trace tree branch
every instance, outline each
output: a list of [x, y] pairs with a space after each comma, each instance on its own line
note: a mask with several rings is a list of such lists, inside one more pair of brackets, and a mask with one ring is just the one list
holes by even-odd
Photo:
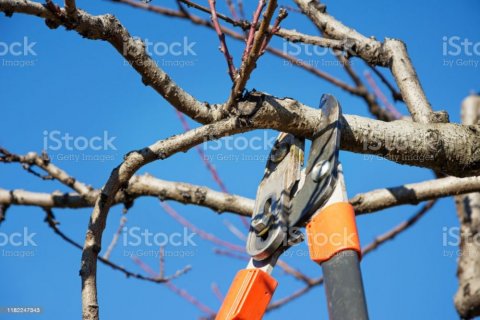
[[76, 5], [75, 0], [65, 0], [64, 2], [65, 10], [68, 16], [73, 15], [76, 11]]
[[369, 64], [389, 67], [400, 89], [401, 93], [414, 121], [423, 123], [438, 122], [447, 122], [448, 116], [444, 112], [435, 114], [432, 110], [419, 81], [413, 66], [407, 53], [404, 43], [395, 39], [387, 39], [382, 43], [372, 38], [367, 38], [355, 30], [348, 27], [325, 12], [326, 7], [315, 0], [294, 0], [297, 4], [316, 26], [322, 30], [326, 36], [336, 40], [350, 41], [348, 53], [359, 56]]
[[233, 59], [229, 51], [226, 43], [225, 36], [219, 24], [216, 10], [215, 5], [216, 7], [216, 0], [209, 0], [209, 2], [211, 13], [211, 19], [215, 30], [218, 36], [220, 43], [220, 50], [224, 55], [227, 62], [228, 70], [229, 75], [233, 83], [236, 78], [237, 72], [234, 66]]
[[[263, 18], [258, 29], [255, 33], [252, 27], [249, 37], [247, 40], [244, 57], [240, 68], [229, 97], [223, 109], [229, 112], [233, 106], [237, 105], [241, 97], [247, 83], [250, 78], [251, 74], [256, 67], [256, 63], [261, 54], [262, 46], [267, 36], [268, 28], [274, 12], [277, 6], [277, 0], [269, 0], [266, 8], [263, 14]], [[259, 0], [259, 5], [255, 14], [260, 13], [263, 7], [264, 0]], [[250, 36], [253, 38], [249, 44]]]
[[368, 213], [404, 204], [416, 204], [420, 202], [455, 195], [469, 193], [473, 191], [480, 191], [480, 177], [476, 177], [460, 178], [448, 177], [437, 179], [390, 188], [379, 189], [356, 195], [350, 201], [355, 208], [355, 212], [358, 214]]
[[113, 204], [117, 192], [128, 187], [128, 182], [135, 172], [145, 165], [156, 160], [164, 159], [180, 151], [185, 151], [194, 146], [205, 141], [205, 139], [216, 139], [229, 133], [245, 131], [246, 127], [234, 118], [228, 119], [204, 126], [164, 140], [159, 141], [144, 149], [132, 152], [126, 155], [122, 164], [113, 170], [111, 174], [95, 204], [89, 223], [82, 255], [80, 274], [82, 279], [82, 309], [83, 319], [88, 320], [95, 320], [99, 319], [99, 309], [97, 297], [96, 276], [97, 261], [98, 255], [101, 250], [102, 237], [105, 227], [109, 210]]
[[[172, 200], [182, 203], [204, 206], [218, 212], [230, 212], [250, 218], [254, 207], [254, 200], [237, 195], [215, 191], [203, 186], [192, 185], [187, 183], [166, 181], [158, 179], [146, 174], [141, 176], [133, 176], [130, 180], [127, 188], [116, 195], [113, 204], [124, 203], [143, 196], [157, 197], [163, 200]], [[349, 200], [354, 207], [357, 215], [370, 213], [405, 204], [417, 204], [423, 201], [480, 191], [480, 177], [473, 177], [462, 178], [448, 177], [394, 187], [374, 190], [356, 195]], [[100, 190], [91, 191], [91, 196], [86, 199], [75, 193], [39, 193], [21, 190], [8, 190], [0, 189], [0, 205], [4, 206], [17, 205], [35, 206], [53, 208], [81, 208], [92, 207], [100, 194]]]
[[[458, 217], [460, 222], [460, 239], [457, 276], [459, 281], [459, 286], [454, 298], [455, 306], [460, 316], [465, 319], [469, 319], [480, 315], [480, 270], [478, 267], [480, 260], [480, 243], [476, 240], [476, 236], [480, 231], [480, 193], [477, 192], [455, 197], [455, 199]], [[471, 95], [463, 101], [461, 108], [462, 122], [466, 125], [472, 125], [480, 122], [480, 96], [476, 95]], [[475, 192], [480, 190], [471, 190]]]
[[[364, 91], [351, 86], [327, 73], [314, 67], [307, 63], [283, 52], [284, 51], [268, 46], [264, 49], [269, 53], [287, 61], [294, 66], [299, 67], [333, 84], [350, 93], [361, 97], [364, 95]], [[126, 4], [136, 8], [139, 8], [160, 14], [171, 17], [189, 19], [192, 23], [214, 29], [213, 23], [192, 14], [187, 15], [183, 12], [131, 0], [112, 0], [110, 1]], [[308, 44], [315, 44], [324, 47], [342, 49], [344, 44], [336, 40], [312, 36], [301, 34], [293, 30], [286, 30], [282, 28], [274, 35], [280, 36], [288, 41], [295, 42], [300, 42]], [[239, 41], [246, 41], [245, 36], [230, 29], [220, 26], [223, 33]], [[208, 9], [195, 3], [195, 8], [202, 8], [203, 11]], [[221, 18], [224, 16], [217, 12], [218, 17]], [[235, 25], [240, 22], [232, 21], [231, 23]], [[226, 16], [226, 22], [230, 22]], [[186, 3], [191, 1], [181, 1]], [[271, 28], [269, 32], [273, 32]], [[383, 116], [381, 119], [385, 119]]]
[[88, 186], [69, 175], [64, 171], [51, 163], [50, 160], [46, 154], [42, 154], [40, 157], [36, 152], [31, 152], [23, 156], [16, 155], [11, 153], [4, 148], [0, 147], [0, 154], [4, 154], [0, 158], [0, 162], [9, 163], [15, 162], [30, 166], [37, 166], [42, 169], [49, 174], [50, 177], [59, 181], [63, 184], [76, 191], [83, 196], [87, 195], [92, 189], [90, 186]]
[[[130, 271], [119, 265], [112, 262], [106, 258], [98, 256], [98, 260], [104, 264], [110, 267], [114, 270], [122, 272], [127, 278], [133, 278], [146, 281], [157, 283], [164, 283], [171, 280], [175, 279], [189, 271], [192, 267], [187, 266], [175, 272], [173, 275], [165, 277], [151, 277], [145, 276], [141, 274]], [[65, 241], [75, 247], [81, 250], [82, 246], [59, 229], [58, 224], [50, 208], [44, 208], [45, 213], [46, 211], [46, 216], [44, 220], [47, 224], [53, 231], [56, 234]]]

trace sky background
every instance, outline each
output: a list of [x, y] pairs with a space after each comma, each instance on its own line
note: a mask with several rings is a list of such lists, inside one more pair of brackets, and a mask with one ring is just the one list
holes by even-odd
[[[15, 153], [39, 152], [46, 147], [54, 163], [78, 179], [97, 188], [101, 187], [124, 154], [183, 131], [172, 107], [149, 87], [143, 85], [139, 76], [108, 43], [84, 39], [77, 34], [63, 29], [49, 30], [40, 18], [15, 14], [12, 18], [0, 17], [0, 145]], [[461, 101], [473, 90], [478, 91], [480, 49], [470, 57], [464, 49], [459, 55], [444, 55], [444, 37], [480, 42], [478, 14], [480, 3], [474, 0], [449, 1], [362, 1], [326, 1], [329, 13], [367, 36], [398, 38], [404, 40], [429, 100], [435, 110], [447, 110], [453, 122], [459, 122]], [[363, 259], [362, 269], [371, 319], [457, 319], [452, 297], [456, 290], [456, 246], [443, 243], [446, 232], [454, 233], [458, 224], [453, 199], [442, 199], [417, 225]], [[81, 312], [79, 265], [81, 252], [58, 237], [45, 224], [42, 210], [31, 207], [12, 207], [0, 229], [0, 278], [3, 288], [0, 292], [0, 306], [38, 306], [44, 309], [42, 315], [18, 316], [0, 315], [0, 319], [79, 319]], [[79, 1], [77, 5], [93, 14], [114, 13], [132, 34], [158, 45], [154, 57], [176, 82], [200, 100], [218, 103], [225, 101], [231, 86], [224, 59], [218, 50], [218, 38], [212, 30], [194, 26], [187, 21], [173, 19], [107, 1]], [[130, 279], [100, 263], [98, 271], [99, 300], [102, 319], [194, 319], [204, 314], [163, 285]], [[215, 311], [221, 305], [211, 288], [213, 282], [225, 294], [236, 271], [244, 267], [245, 262], [213, 253], [216, 246], [195, 235], [193, 244], [185, 246], [166, 245], [166, 274], [188, 265], [194, 266], [191, 271], [173, 282]], [[269, 142], [277, 135], [272, 131], [257, 131], [203, 146], [230, 192], [253, 198], [264, 169]], [[342, 104], [344, 113], [370, 116], [363, 101], [276, 57], [265, 54], [247, 86], [278, 96], [291, 97], [316, 108], [322, 93], [333, 93]], [[429, 170], [400, 165], [373, 157], [341, 152], [349, 196], [379, 188], [421, 181], [434, 177]], [[205, 185], [214, 189], [218, 187], [194, 150], [148, 165], [141, 170], [162, 179]], [[182, 226], [164, 212], [155, 198], [142, 198], [129, 210], [127, 227], [168, 236], [184, 232]], [[244, 230], [238, 218], [228, 213], [219, 216], [211, 210], [169, 202], [181, 214], [200, 228], [241, 246], [242, 242], [225, 227], [227, 221]], [[301, 298], [267, 315], [264, 319], [327, 319], [324, 288], [317, 287]], [[362, 245], [368, 244], [378, 235], [411, 216], [418, 208], [409, 205], [386, 210], [358, 219]], [[57, 182], [42, 181], [23, 170], [19, 164], [0, 165], [0, 188], [46, 192], [70, 190]], [[333, 64], [334, 58], [319, 51], [309, 55], [312, 49], [294, 47], [279, 39], [273, 39], [272, 45], [309, 62], [324, 70], [349, 82], [342, 68]], [[91, 209], [54, 210], [63, 231], [82, 244]], [[107, 136], [114, 137], [113, 148], [99, 150], [76, 148], [70, 149], [63, 143], [57, 151], [55, 135], [67, 135], [81, 140]], [[113, 261], [137, 272], [144, 271], [126, 255], [132, 251], [146, 252], [159, 249], [143, 241], [137, 246], [128, 241], [124, 244], [123, 235], [111, 257]], [[322, 271], [309, 259], [307, 247], [303, 244], [288, 251], [284, 259], [314, 278]], [[273, 300], [284, 297], [303, 285], [277, 269], [273, 275], [281, 281]], [[315, 27], [300, 14], [292, 12], [282, 26], [316, 35]], [[103, 254], [119, 224], [122, 207], [111, 208], [103, 240]], [[4, 238], [25, 231], [32, 235], [36, 245], [16, 246]], [[242, 42], [226, 39], [237, 66], [243, 49]], [[176, 43], [192, 48], [176, 56], [176, 49], [164, 54], [163, 48]], [[143, 261], [158, 271], [158, 257], [143, 257]], [[473, 65], [445, 66], [445, 61], [473, 61]], [[20, 51], [4, 49], [18, 42], [32, 50]], [[367, 68], [361, 61], [354, 58], [353, 65], [360, 74]], [[31, 252], [29, 257], [7, 257], [8, 252]], [[154, 0], [152, 4], [176, 7], [175, 2]], [[245, 1], [247, 16], [253, 11], [255, 1]], [[224, 2], [218, 1], [218, 11], [227, 13]], [[399, 103], [396, 108], [407, 115], [405, 106]], [[86, 156], [94, 156], [105, 160], [85, 160]]]

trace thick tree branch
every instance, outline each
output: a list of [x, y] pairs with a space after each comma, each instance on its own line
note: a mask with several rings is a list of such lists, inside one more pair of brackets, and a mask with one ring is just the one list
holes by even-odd
[[[247, 217], [251, 217], [254, 205], [254, 200], [237, 195], [215, 191], [203, 186], [192, 185], [187, 183], [166, 181], [155, 178], [149, 175], [132, 176], [126, 189], [116, 194], [113, 204], [125, 203], [143, 196], [157, 197], [163, 200], [172, 200], [182, 203], [203, 206], [218, 212], [230, 212]], [[356, 195], [350, 199], [357, 215], [379, 211], [392, 207], [407, 204], [417, 204], [423, 201], [480, 191], [480, 177], [471, 177], [463, 178], [448, 177], [394, 187], [374, 190]], [[0, 205], [6, 206], [15, 205], [22, 205], [52, 208], [80, 208], [93, 207], [100, 193], [100, 190], [94, 190], [87, 199], [76, 193], [39, 193], [21, 190], [8, 190], [0, 189]]]
[[[480, 231], [480, 193], [476, 192], [461, 196], [455, 198], [458, 217], [460, 222], [460, 243], [459, 248], [461, 253], [458, 258], [458, 266], [457, 275], [459, 282], [459, 286], [454, 300], [456, 308], [460, 316], [465, 319], [469, 319], [480, 315], [480, 271], [479, 267], [480, 259], [480, 244], [477, 240], [476, 236]], [[471, 95], [463, 101], [461, 108], [462, 122], [469, 126], [480, 122], [480, 96], [476, 95]]]
[[350, 200], [357, 214], [369, 213], [387, 208], [404, 204], [416, 204], [420, 202], [454, 195], [469, 193], [473, 191], [480, 191], [480, 177], [457, 178], [452, 177], [437, 179], [390, 188], [379, 189], [357, 195]]

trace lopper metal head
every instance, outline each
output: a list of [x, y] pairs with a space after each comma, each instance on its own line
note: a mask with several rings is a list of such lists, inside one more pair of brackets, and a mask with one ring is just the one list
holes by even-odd
[[341, 109], [337, 100], [332, 95], [323, 95], [320, 103], [321, 113], [320, 124], [313, 137], [310, 152], [305, 169], [302, 172], [304, 141], [290, 134], [281, 133], [272, 149], [266, 168], [265, 174], [258, 188], [253, 217], [247, 241], [247, 252], [254, 260], [261, 261], [267, 259], [279, 251], [284, 251], [293, 244], [303, 240], [303, 235], [298, 231], [298, 227], [303, 227], [310, 219], [328, 200], [335, 189], [338, 178], [338, 154], [340, 139], [340, 123]]

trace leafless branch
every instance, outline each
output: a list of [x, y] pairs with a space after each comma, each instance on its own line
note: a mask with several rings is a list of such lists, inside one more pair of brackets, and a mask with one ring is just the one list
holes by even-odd
[[[159, 197], [165, 200], [173, 200], [183, 203], [205, 206], [219, 212], [227, 211], [248, 217], [250, 217], [254, 206], [254, 200], [231, 194], [227, 194], [209, 189], [205, 187], [176, 182], [165, 181], [146, 175], [135, 176], [130, 180], [128, 188], [124, 191], [120, 191], [115, 197], [114, 204], [123, 202], [124, 192], [134, 199], [143, 196]], [[394, 187], [374, 190], [356, 195], [349, 199], [358, 215], [369, 213], [404, 204], [416, 204], [423, 201], [456, 195], [480, 191], [480, 176], [462, 178], [448, 177]], [[74, 193], [55, 193], [51, 194], [45, 193], [39, 193], [21, 190], [8, 190], [0, 189], [0, 205], [6, 206], [15, 205], [23, 205], [56, 208], [78, 208], [93, 207], [100, 193], [99, 189], [93, 191], [91, 200], [86, 200]]]
[[437, 199], [428, 201], [424, 206], [408, 219], [386, 232], [376, 237], [373, 242], [362, 248], [362, 255], [364, 256], [370, 253], [386, 242], [394, 239], [398, 235], [412, 226], [422, 218], [436, 203]]
[[[181, 269], [176, 272], [172, 276], [164, 277], [151, 277], [145, 276], [141, 274], [130, 271], [121, 266], [114, 263], [109, 260], [99, 256], [98, 259], [99, 261], [115, 270], [122, 272], [128, 278], [132, 278], [151, 282], [158, 283], [164, 283], [171, 280], [176, 278], [188, 272], [191, 268], [189, 265]], [[82, 250], [82, 246], [64, 233], [64, 232], [59, 229], [58, 224], [59, 224], [56, 220], [52, 210], [49, 208], [43, 208], [46, 214], [45, 221], [52, 230], [56, 234], [65, 241], [78, 249]]]
[[259, 21], [260, 16], [266, 4], [266, 0], [259, 0], [258, 3], [257, 8], [254, 13], [246, 41], [244, 52], [242, 56], [242, 61], [245, 61], [250, 53], [252, 48], [254, 39], [255, 33], [257, 29], [257, 25]]
[[117, 230], [113, 236], [112, 240], [103, 256], [104, 259], [108, 260], [115, 247], [117, 243], [121, 233], [127, 221], [127, 218], [124, 216], [122, 216], [120, 220], [119, 226], [117, 229]]
[[[292, 66], [299, 67], [331, 83], [352, 94], [359, 96], [363, 95], [362, 91], [349, 85], [327, 73], [286, 53], [281, 50], [267, 46], [266, 51], [284, 60], [289, 62]], [[142, 3], [131, 0], [112, 0], [112, 1], [130, 5], [130, 6], [143, 9], [171, 17], [182, 18], [189, 19], [192, 23], [210, 28], [214, 28], [211, 22], [191, 14], [187, 15], [181, 12], [157, 6]], [[342, 42], [335, 40], [302, 34], [292, 30], [286, 30], [281, 28], [274, 34], [283, 38], [287, 41], [318, 45], [324, 47], [342, 49], [344, 45]], [[245, 36], [225, 27], [221, 26], [223, 33], [239, 41], [246, 41]], [[195, 3], [195, 8], [201, 8], [201, 12], [209, 9]], [[230, 22], [226, 16], [225, 21], [235, 25], [239, 23], [234, 21]], [[219, 19], [223, 16], [217, 12]], [[269, 34], [272, 34], [272, 29], [270, 29]], [[247, 22], [246, 27], [251, 26]]]
[[64, 4], [67, 15], [73, 15], [76, 11], [76, 5], [75, 0], [65, 0]]
[[377, 75], [385, 86], [390, 90], [392, 97], [394, 101], [399, 101], [403, 102], [403, 98], [401, 94], [388, 80], [383, 74], [382, 72], [381, 72], [374, 66], [367, 64], [370, 69]]
[[480, 190], [480, 177], [457, 178], [453, 177], [447, 177], [436, 179], [423, 182], [405, 185], [391, 188], [379, 189], [357, 195], [349, 200], [354, 206], [357, 214], [361, 214], [366, 213], [404, 204], [416, 204], [422, 201], [430, 200], [454, 195], [467, 193]]
[[4, 154], [0, 158], [0, 162], [9, 163], [15, 162], [30, 166], [27, 168], [31, 166], [36, 166], [42, 169], [50, 175], [48, 176], [59, 181], [63, 184], [76, 191], [81, 195], [87, 195], [92, 189], [92, 188], [70, 176], [67, 173], [51, 163], [50, 160], [46, 154], [39, 155], [33, 152], [31, 152], [23, 156], [16, 155], [11, 153], [4, 148], [0, 147], [0, 154]]
[[220, 50], [224, 55], [227, 62], [228, 68], [228, 72], [233, 83], [235, 81], [237, 72], [235, 68], [233, 63], [233, 59], [229, 51], [226, 43], [225, 36], [219, 24], [216, 10], [215, 5], [216, 7], [216, 0], [209, 0], [210, 9], [211, 15], [211, 19], [215, 30], [219, 38], [220, 44]]
[[[74, 0], [67, 0], [64, 10], [50, 0], [45, 5], [27, 0], [0, 0], [0, 10], [10, 16], [15, 12], [42, 17], [50, 28], [64, 27], [90, 39], [107, 41], [123, 56], [142, 77], [142, 81], [153, 88], [173, 106], [204, 126], [155, 143], [150, 146], [127, 154], [122, 164], [115, 168], [101, 191], [96, 191], [77, 181], [35, 154], [26, 159], [13, 159], [11, 154], [5, 154], [0, 159], [23, 163], [33, 173], [30, 167], [35, 165], [77, 192], [66, 196], [61, 200], [55, 195], [29, 193], [25, 191], [0, 191], [0, 198], [3, 210], [10, 204], [30, 204], [47, 203], [47, 223], [58, 234], [51, 208], [58, 205], [94, 206], [83, 249], [81, 270], [83, 311], [84, 319], [98, 319], [96, 272], [102, 237], [110, 207], [119, 202], [129, 202], [139, 185], [133, 176], [135, 172], [148, 163], [168, 157], [180, 151], [185, 151], [208, 139], [214, 139], [255, 129], [274, 129], [309, 138], [317, 129], [321, 113], [290, 98], [281, 99], [257, 92], [242, 93], [271, 33], [284, 38], [346, 51], [348, 55], [358, 56], [371, 65], [389, 67], [395, 79], [414, 122], [401, 120], [388, 123], [347, 115], [342, 118], [342, 149], [358, 153], [382, 156], [398, 163], [418, 166], [457, 176], [480, 175], [480, 140], [478, 136], [480, 125], [463, 125], [449, 124], [447, 113], [432, 111], [403, 43], [398, 40], [386, 39], [383, 43], [364, 36], [325, 13], [325, 6], [309, 0], [295, 0], [302, 10], [329, 39], [304, 35], [295, 31], [281, 29], [270, 23], [277, 5], [275, 0], [269, 1], [259, 26], [226, 18], [216, 13], [214, 0], [210, 0], [211, 13], [217, 17], [212, 23], [197, 20], [185, 11], [143, 7], [169, 16], [189, 18], [194, 23], [210, 27], [241, 40], [245, 36], [227, 32], [218, 23], [218, 18], [253, 32], [254, 36], [250, 47], [247, 40], [247, 55], [234, 82], [232, 93], [225, 104], [211, 104], [199, 101], [175, 83], [149, 56], [142, 41], [132, 37], [117, 19], [111, 15], [94, 16], [75, 8]], [[479, 190], [477, 177], [461, 179], [450, 177], [436, 180], [433, 186], [427, 182], [371, 192], [366, 200], [359, 195], [353, 199], [358, 213], [381, 209], [390, 206], [426, 200], [448, 195]], [[196, 200], [186, 199], [181, 192], [169, 190], [172, 198], [185, 202], [198, 202], [214, 208], [220, 205], [245, 213], [248, 204], [242, 203], [240, 208], [223, 204], [227, 198], [224, 194], [208, 192], [215, 196], [208, 201], [194, 196]], [[348, 91], [368, 98], [352, 69], [346, 70], [357, 86], [353, 87], [316, 69], [311, 71]], [[416, 220], [405, 223], [380, 240], [385, 241], [412, 225]], [[139, 191], [138, 195], [152, 195], [161, 191], [150, 186]], [[320, 278], [307, 281], [306, 290], [322, 282]], [[199, 9], [204, 8], [187, 0], [180, 0]], [[286, 57], [272, 48], [265, 48], [278, 56]], [[235, 113], [223, 111], [230, 111], [235, 106]], [[126, 4], [130, 0], [118, 0]], [[78, 248], [82, 246], [69, 241]]]
[[244, 252], [245, 250], [243, 246], [237, 245], [227, 241], [221, 239], [212, 234], [207, 232], [200, 228], [196, 226], [181, 215], [175, 210], [165, 202], [160, 202], [161, 205], [165, 212], [186, 228], [195, 233], [201, 238], [219, 246], [221, 246], [230, 250], [240, 252]]
[[[266, 34], [271, 20], [277, 5], [277, 0], [269, 0], [263, 15], [263, 18], [257, 31], [255, 31], [253, 27], [249, 33], [255, 33], [252, 35], [253, 39], [249, 44], [250, 34], [247, 42], [244, 57], [238, 74], [238, 78], [236, 78], [230, 95], [224, 107], [224, 110], [229, 111], [238, 103], [241, 98], [247, 82], [249, 79], [251, 74], [256, 67], [256, 63], [261, 54], [262, 46], [267, 36]], [[261, 4], [265, 0], [259, 0], [259, 7], [257, 8], [257, 12], [263, 8]]]
[[[477, 192], [455, 197], [456, 207], [460, 225], [460, 242], [459, 249], [461, 253], [458, 258], [458, 266], [457, 275], [459, 282], [459, 286], [454, 298], [455, 306], [460, 316], [465, 319], [470, 319], [480, 315], [480, 271], [478, 267], [480, 259], [480, 244], [475, 240], [477, 235], [480, 231], [480, 193]], [[464, 99], [461, 108], [462, 123], [466, 125], [473, 125], [479, 123], [480, 119], [480, 96], [473, 94]]]
[[238, 16], [233, 3], [232, 0], [226, 0], [227, 7], [228, 7], [233, 19], [236, 20], [238, 20]]
[[283, 20], [288, 16], [288, 11], [283, 8], [281, 8], [277, 17], [270, 31], [268, 31], [267, 35], [263, 41], [261, 49], [260, 54], [263, 55], [267, 48], [273, 35], [280, 30], [280, 25]]
[[376, 97], [380, 100], [381, 100], [383, 104], [386, 108], [392, 115], [393, 120], [397, 120], [402, 118], [402, 116], [395, 107], [391, 104], [383, 93], [378, 86], [373, 78], [368, 71], [364, 71], [364, 75], [367, 80], [367, 81], [372, 88]]

